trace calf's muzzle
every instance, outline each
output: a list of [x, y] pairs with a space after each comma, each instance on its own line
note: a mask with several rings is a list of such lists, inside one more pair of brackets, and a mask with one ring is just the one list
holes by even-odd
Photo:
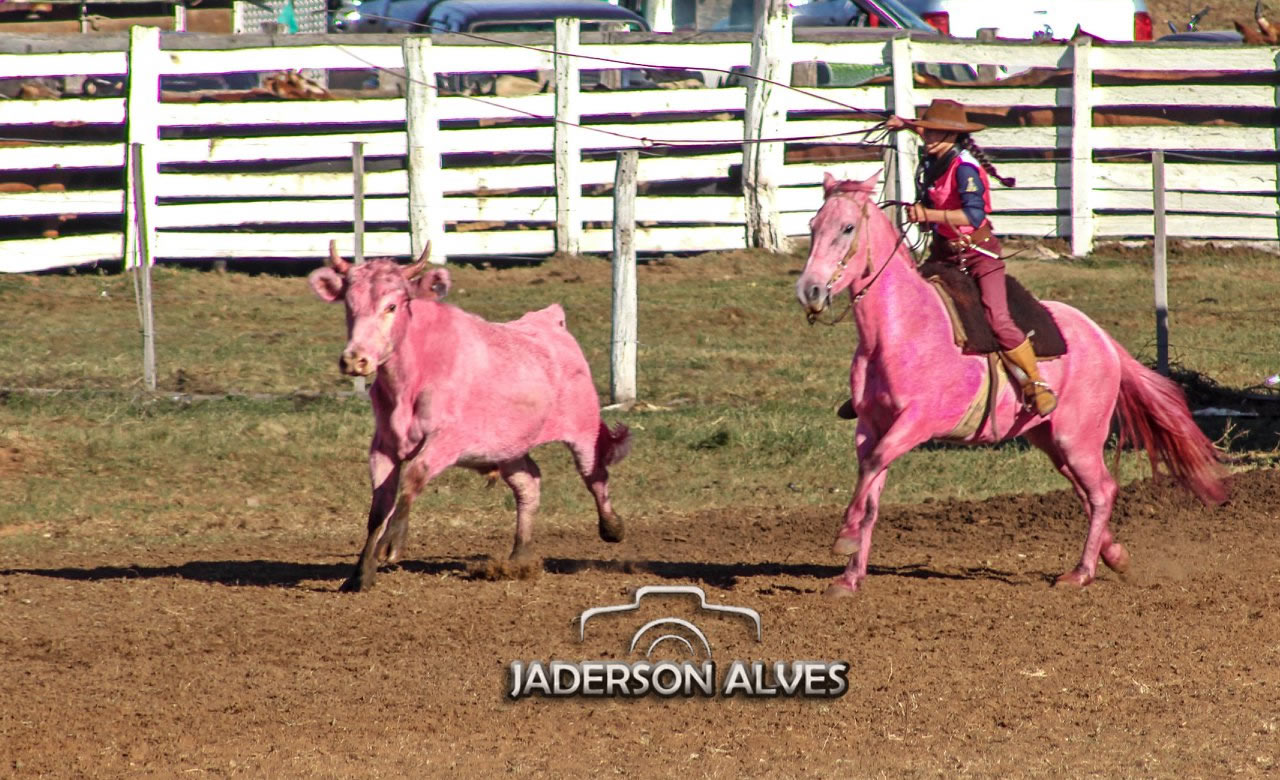
[[339, 368], [345, 374], [352, 376], [368, 376], [373, 374], [376, 368], [376, 363], [366, 355], [361, 354], [351, 349], [347, 349], [341, 355], [339, 361]]

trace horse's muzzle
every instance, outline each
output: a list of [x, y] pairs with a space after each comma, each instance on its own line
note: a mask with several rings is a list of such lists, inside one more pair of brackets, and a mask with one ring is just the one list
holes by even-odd
[[806, 316], [811, 324], [819, 314], [823, 312], [829, 304], [829, 296], [825, 288], [817, 283], [806, 283], [802, 280], [797, 285], [797, 297], [801, 305], [805, 310]]

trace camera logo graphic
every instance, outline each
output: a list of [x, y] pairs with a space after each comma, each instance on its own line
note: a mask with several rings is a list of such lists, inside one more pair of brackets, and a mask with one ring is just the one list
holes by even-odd
[[[644, 598], [653, 595], [693, 595], [697, 597], [700, 611], [741, 616], [752, 623], [757, 643], [762, 641], [762, 622], [758, 611], [749, 608], [708, 603], [705, 592], [698, 586], [643, 586], [635, 590], [633, 600], [630, 604], [587, 608], [575, 619], [579, 629], [579, 641], [585, 641], [587, 622], [597, 615], [635, 611], [639, 609]], [[630, 641], [628, 652], [635, 653], [643, 638], [652, 630], [656, 635], [660, 630], [683, 629], [699, 641], [699, 648], [685, 636], [679, 633], [662, 633], [652, 639], [644, 652], [645, 658], [650, 658], [657, 647], [664, 642], [670, 641], [683, 644], [691, 656], [698, 656], [700, 649], [703, 659], [710, 661], [712, 657], [711, 645], [703, 631], [690, 621], [676, 617], [665, 617], [652, 620], [638, 628]]]
[[[642, 660], [514, 661], [509, 664], [509, 697], [514, 700], [535, 696], [547, 698], [572, 697], [639, 697], [653, 695], [661, 697], [794, 697], [838, 698], [848, 690], [848, 663], [843, 661], [731, 661], [724, 676], [718, 675], [711, 644], [703, 630], [690, 620], [671, 615], [650, 620], [635, 630], [626, 648], [630, 656], [642, 655]], [[576, 618], [578, 641], [585, 644], [588, 624], [597, 616], [638, 611], [646, 597], [675, 595], [696, 596], [698, 613], [739, 618], [747, 623], [757, 643], [763, 642], [762, 619], [755, 609], [708, 602], [705, 592], [698, 586], [643, 586], [635, 590], [630, 603], [586, 608]], [[668, 642], [687, 651], [686, 661], [653, 660], [655, 651]]]

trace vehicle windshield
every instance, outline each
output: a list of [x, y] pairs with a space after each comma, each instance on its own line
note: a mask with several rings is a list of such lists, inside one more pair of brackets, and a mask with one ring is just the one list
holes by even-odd
[[860, 4], [871, 6], [878, 6], [890, 16], [901, 23], [904, 28], [917, 29], [933, 32], [936, 30], [914, 12], [897, 0], [864, 0]]
[[[792, 2], [793, 18], [796, 26], [815, 27], [861, 27], [872, 26], [916, 30], [936, 34], [936, 30], [898, 0], [816, 0], [816, 2]], [[753, 4], [748, 0], [734, 0], [730, 6], [730, 15], [711, 25], [710, 30], [747, 31], [754, 29]], [[871, 16], [877, 18], [879, 23], [870, 21]]]

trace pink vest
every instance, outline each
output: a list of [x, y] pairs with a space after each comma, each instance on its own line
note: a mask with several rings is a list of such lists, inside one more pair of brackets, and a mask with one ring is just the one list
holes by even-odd
[[[989, 214], [992, 209], [991, 204], [989, 179], [987, 173], [972, 154], [966, 150], [961, 150], [955, 156], [946, 172], [937, 179], [933, 185], [927, 189], [933, 209], [956, 210], [963, 206], [956, 184], [956, 172], [959, 165], [966, 163], [975, 166], [984, 187], [983, 197], [984, 211]], [[934, 224], [934, 230], [947, 240], [973, 233], [977, 228], [967, 224], [954, 226], [940, 222]]]

